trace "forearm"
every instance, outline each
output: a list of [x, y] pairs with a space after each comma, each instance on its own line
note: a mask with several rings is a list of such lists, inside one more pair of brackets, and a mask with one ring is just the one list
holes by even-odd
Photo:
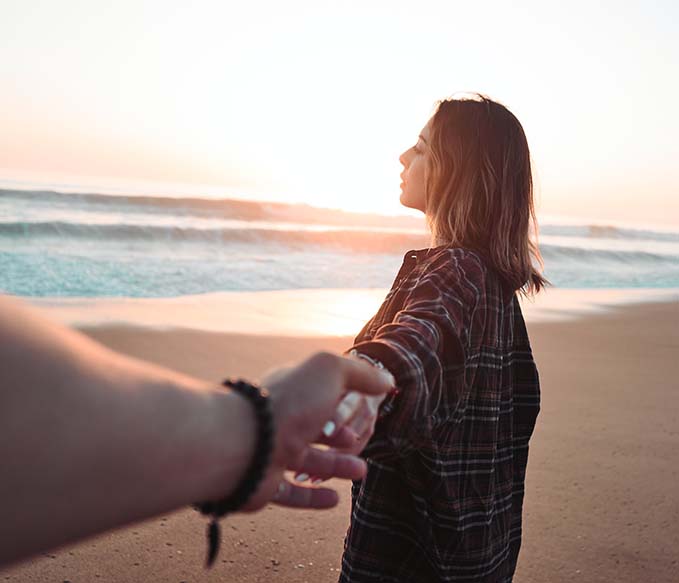
[[[393, 413], [397, 411], [397, 416], [389, 426], [392, 434], [401, 436], [406, 434], [420, 421], [434, 415], [442, 400], [444, 365], [441, 355], [441, 345], [437, 333], [429, 335], [414, 327], [394, 324], [389, 324], [382, 327], [373, 339], [355, 345], [353, 349], [359, 354], [381, 363], [394, 377], [398, 393], [391, 395], [381, 408], [382, 416], [387, 415], [393, 418]], [[433, 327], [425, 327], [423, 331], [438, 330]]]
[[0, 297], [0, 367], [3, 385], [0, 400], [0, 465], [4, 473], [0, 485], [0, 538], [3, 542], [0, 563], [39, 550], [206, 499], [224, 496], [234, 487], [250, 458], [254, 440], [254, 420], [247, 401], [196, 380], [113, 353], [77, 333], [41, 321], [23, 308]]

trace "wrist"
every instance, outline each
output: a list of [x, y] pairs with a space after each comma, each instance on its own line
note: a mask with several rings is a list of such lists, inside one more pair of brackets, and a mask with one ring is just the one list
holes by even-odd
[[247, 399], [234, 392], [218, 388], [213, 391], [211, 402], [212, 417], [211, 422], [210, 441], [213, 452], [207, 470], [209, 474], [205, 482], [206, 490], [196, 499], [201, 500], [220, 499], [230, 495], [236, 488], [244, 476], [255, 451], [257, 436], [257, 420], [252, 406]]
[[[208, 544], [207, 566], [211, 567], [217, 556], [220, 543], [220, 534], [219, 519], [230, 513], [244, 509], [253, 497], [264, 477], [270, 462], [272, 446], [274, 441], [274, 429], [269, 394], [267, 390], [242, 380], [233, 381], [227, 379], [223, 384], [231, 389], [231, 395], [237, 395], [247, 401], [254, 415], [257, 428], [257, 434], [254, 451], [251, 455], [244, 474], [238, 481], [234, 490], [231, 483], [231, 490], [218, 497], [197, 503], [193, 506], [202, 513], [210, 517], [207, 536]], [[238, 445], [240, 448], [240, 439], [236, 439]], [[232, 468], [232, 472], [236, 472], [237, 468]]]

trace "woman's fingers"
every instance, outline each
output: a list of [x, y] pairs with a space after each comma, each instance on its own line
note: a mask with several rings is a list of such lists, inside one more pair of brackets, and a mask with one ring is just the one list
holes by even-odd
[[[378, 410], [380, 405], [384, 399], [384, 395], [367, 396], [352, 392], [345, 396], [338, 407], [332, 422], [338, 427], [347, 427], [357, 438], [365, 433], [368, 429], [373, 427], [377, 418]], [[337, 448], [348, 447], [352, 447], [356, 443], [347, 441], [346, 445], [336, 445]]]
[[[364, 433], [368, 425], [374, 423], [380, 405], [386, 397], [386, 393], [372, 394], [366, 395], [356, 391], [351, 391], [344, 396], [337, 408], [332, 420], [326, 424], [323, 433], [329, 438], [334, 437], [341, 427], [348, 426], [355, 434], [360, 435]], [[378, 369], [372, 368], [377, 371], [392, 383], [394, 382], [393, 375], [384, 369]], [[358, 361], [351, 361], [356, 362], [364, 363]]]
[[376, 415], [366, 403], [351, 421], [348, 428], [353, 431], [357, 436], [361, 436], [365, 434], [365, 432], [373, 427], [376, 419]]
[[364, 404], [364, 400], [362, 395], [356, 392], [350, 392], [341, 400], [336, 410], [333, 420], [337, 427], [341, 427], [349, 423], [350, 420], [354, 418]]
[[331, 508], [337, 505], [339, 498], [336, 491], [328, 488], [312, 488], [301, 486], [291, 483], [286, 480], [282, 480], [279, 485], [278, 489], [271, 502], [286, 507], [316, 509], [322, 509]]
[[348, 392], [343, 398], [337, 406], [334, 414], [331, 420], [327, 422], [322, 431], [323, 434], [330, 440], [334, 440], [341, 428], [347, 425], [352, 418], [357, 414], [362, 405], [363, 395], [357, 392]]

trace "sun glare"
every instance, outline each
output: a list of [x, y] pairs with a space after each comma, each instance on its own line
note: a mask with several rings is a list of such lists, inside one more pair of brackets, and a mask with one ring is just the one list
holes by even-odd
[[[0, 25], [4, 46], [0, 71], [10, 82], [0, 96], [0, 108], [13, 114], [0, 121], [0, 156], [5, 172], [35, 172], [219, 186], [240, 191], [240, 197], [307, 203], [319, 206], [390, 213], [401, 212], [398, 202], [398, 154], [413, 141], [437, 100], [457, 91], [481, 91], [507, 104], [523, 123], [533, 151], [544, 213], [571, 214], [595, 201], [597, 217], [657, 219], [674, 197], [679, 179], [677, 144], [671, 138], [679, 132], [679, 115], [659, 96], [676, 94], [679, 82], [670, 67], [678, 45], [656, 10], [624, 5], [614, 12], [593, 5], [584, 22], [575, 11], [556, 15], [544, 2], [520, 8], [497, 2], [483, 8], [468, 4], [382, 2], [367, 3], [270, 2], [197, 4], [123, 0], [105, 5], [72, 0], [42, 5], [39, 18], [21, 2], [9, 2]], [[474, 28], [464, 24], [484, 19], [483, 44]], [[651, 105], [641, 117], [628, 114], [642, 103]], [[644, 64], [630, 73], [629, 62]]]

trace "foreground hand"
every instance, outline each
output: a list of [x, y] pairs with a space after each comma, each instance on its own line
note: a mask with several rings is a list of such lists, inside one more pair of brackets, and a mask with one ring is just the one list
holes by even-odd
[[[386, 397], [386, 394], [366, 395], [356, 392], [349, 392], [343, 399], [336, 410], [333, 423], [342, 428], [327, 443], [339, 451], [354, 455], [360, 454], [366, 446], [374, 432], [380, 406]], [[394, 380], [390, 373], [383, 365], [360, 355], [353, 349], [349, 354], [349, 358], [364, 362], [368, 362], [390, 376], [393, 385]], [[310, 479], [312, 484], [317, 484], [323, 481], [321, 477], [299, 472], [295, 477], [295, 481], [302, 483]]]
[[[281, 373], [274, 373], [262, 383], [271, 393], [275, 430], [275, 443], [269, 468], [259, 488], [243, 510], [250, 511], [258, 510], [269, 501], [285, 506], [305, 508], [327, 508], [337, 505], [338, 494], [330, 488], [308, 488], [287, 481], [282, 472], [288, 470], [315, 476], [324, 480], [334, 477], [349, 479], [361, 479], [366, 471], [365, 462], [351, 454], [339, 452], [334, 449], [319, 449], [310, 445], [321, 440], [322, 430], [329, 420], [334, 418], [338, 403], [347, 392], [354, 391], [369, 395], [384, 395], [393, 389], [393, 377], [363, 362], [326, 353], [319, 353], [298, 366]], [[340, 416], [335, 419], [336, 428], [330, 440], [338, 444], [346, 443], [349, 435], [341, 426], [356, 416], [343, 420]]]
[[[322, 441], [333, 447], [336, 451], [354, 456], [360, 454], [366, 446], [373, 434], [378, 416], [378, 410], [386, 395], [364, 395], [357, 392], [350, 392], [342, 400], [336, 410], [333, 421], [340, 429], [330, 438]], [[295, 480], [300, 483], [310, 480], [314, 485], [324, 481], [321, 476], [300, 472], [295, 475]]]

